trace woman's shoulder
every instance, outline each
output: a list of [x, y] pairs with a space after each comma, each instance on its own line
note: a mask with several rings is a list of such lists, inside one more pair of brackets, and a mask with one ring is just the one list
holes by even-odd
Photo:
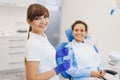
[[35, 44], [39, 42], [37, 40], [33, 38], [29, 38], [27, 42], [27, 43], [31, 44]]
[[40, 41], [37, 40], [33, 38], [29, 38], [31, 39], [28, 39], [26, 46], [26, 47], [33, 48], [38, 48], [39, 46], [39, 49], [41, 45], [42, 46]]

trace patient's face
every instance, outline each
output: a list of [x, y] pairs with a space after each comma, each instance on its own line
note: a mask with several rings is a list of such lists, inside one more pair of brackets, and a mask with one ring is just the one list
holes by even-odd
[[86, 34], [85, 26], [84, 25], [79, 23], [80, 24], [76, 24], [74, 27], [73, 32], [74, 39], [78, 42], [82, 42], [84, 38], [84, 37]]

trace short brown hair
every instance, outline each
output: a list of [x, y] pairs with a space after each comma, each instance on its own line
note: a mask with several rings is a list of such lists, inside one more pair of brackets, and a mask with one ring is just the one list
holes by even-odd
[[32, 4], [28, 7], [27, 14], [27, 19], [31, 21], [33, 21], [35, 17], [43, 16], [44, 15], [48, 17], [49, 17], [49, 13], [47, 8], [39, 4], [35, 3], [36, 4]]
[[88, 32], [88, 28], [86, 23], [80, 20], [75, 21], [72, 25], [71, 28], [73, 30], [75, 25], [78, 24], [83, 24], [85, 27], [85, 31]]

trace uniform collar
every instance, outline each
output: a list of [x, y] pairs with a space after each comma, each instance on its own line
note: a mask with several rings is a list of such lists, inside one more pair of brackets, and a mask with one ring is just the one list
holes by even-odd
[[44, 36], [31, 32], [30, 33], [30, 37], [35, 37], [33, 38], [39, 39], [45, 41], [43, 40], [47, 40], [47, 37], [45, 33]]

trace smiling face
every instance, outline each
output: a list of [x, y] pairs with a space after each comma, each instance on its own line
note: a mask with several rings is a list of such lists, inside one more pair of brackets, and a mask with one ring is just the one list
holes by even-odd
[[39, 4], [33, 4], [29, 6], [27, 12], [27, 21], [30, 27], [30, 29], [29, 30], [35, 33], [42, 35], [44, 35], [44, 33], [48, 25], [49, 19], [49, 14], [48, 9], [43, 6]]
[[32, 31], [32, 32], [42, 35], [44, 35], [44, 31], [45, 32], [48, 25], [49, 19], [48, 17], [43, 15], [44, 16], [36, 17], [35, 18], [33, 21], [29, 22], [30, 27], [31, 25]]
[[82, 42], [87, 33], [87, 26], [85, 24], [81, 23], [77, 22], [79, 23], [75, 23], [72, 27], [72, 33], [74, 37], [75, 40], [80, 43]]

